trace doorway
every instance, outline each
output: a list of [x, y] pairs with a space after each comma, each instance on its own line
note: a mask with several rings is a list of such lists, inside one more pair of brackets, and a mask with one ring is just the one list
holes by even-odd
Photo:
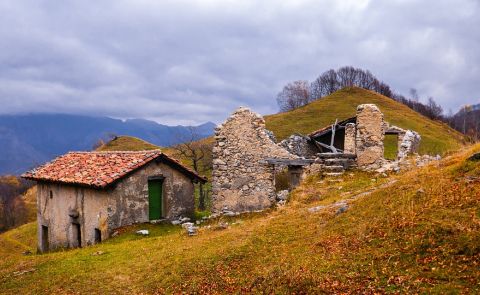
[[384, 143], [384, 158], [388, 160], [396, 160], [398, 155], [398, 134], [387, 134], [389, 133], [385, 134]]
[[72, 237], [73, 247], [82, 247], [82, 240], [81, 231], [81, 227], [79, 223], [72, 223]]
[[49, 249], [49, 241], [48, 230], [48, 226], [41, 225], [41, 251], [44, 252], [48, 251]]
[[149, 220], [157, 220], [163, 218], [163, 200], [162, 196], [163, 184], [163, 177], [153, 177], [148, 180], [148, 186], [149, 208]]
[[94, 234], [95, 244], [101, 243], [102, 239], [102, 237], [100, 229], [96, 228], [95, 227]]

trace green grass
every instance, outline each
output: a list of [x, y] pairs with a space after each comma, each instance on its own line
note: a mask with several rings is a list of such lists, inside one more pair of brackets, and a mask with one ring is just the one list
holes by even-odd
[[266, 116], [266, 127], [276, 135], [277, 139], [281, 140], [294, 133], [308, 134], [325, 126], [332, 124], [337, 118], [340, 120], [355, 116], [358, 104], [372, 103], [377, 105], [384, 114], [386, 119], [389, 123], [405, 129], [410, 129], [419, 132], [422, 137], [420, 148], [420, 153], [425, 154], [443, 154], [449, 151], [454, 151], [461, 147], [463, 140], [463, 136], [458, 132], [450, 128], [445, 124], [440, 122], [431, 120], [421, 115], [404, 105], [377, 93], [359, 88], [354, 87], [343, 89], [300, 108], [292, 111]]
[[146, 150], [161, 149], [157, 146], [138, 138], [130, 136], [120, 136], [115, 139], [98, 148], [97, 151], [137, 151]]
[[[469, 162], [465, 160], [471, 153], [480, 151], [480, 144], [468, 150], [446, 158], [437, 164], [385, 178], [362, 172], [346, 173], [340, 182], [314, 175], [293, 192], [291, 201], [283, 208], [221, 220], [210, 221], [210, 228], [202, 226], [198, 236], [189, 237], [178, 227], [166, 225], [137, 225], [123, 229], [120, 235], [99, 245], [47, 254], [23, 256], [22, 251], [34, 248], [35, 223], [29, 224], [0, 235], [0, 293], [14, 294], [65, 293], [100, 294], [111, 293], [238, 293], [366, 293], [480, 293], [480, 173], [479, 162]], [[307, 209], [314, 206], [331, 203], [357, 194], [366, 190], [374, 190], [370, 195], [357, 199], [344, 214], [337, 215], [333, 209], [310, 214]], [[216, 230], [215, 226], [220, 221], [235, 222], [227, 230]], [[141, 237], [134, 234], [135, 230], [145, 228], [152, 232], [151, 237]], [[387, 188], [377, 188], [394, 179], [398, 181]], [[20, 275], [14, 273], [22, 270], [33, 270]], [[91, 255], [101, 250], [103, 255]]]
[[398, 149], [398, 140], [397, 135], [385, 135], [384, 144], [384, 155], [385, 159], [393, 160], [397, 159]]

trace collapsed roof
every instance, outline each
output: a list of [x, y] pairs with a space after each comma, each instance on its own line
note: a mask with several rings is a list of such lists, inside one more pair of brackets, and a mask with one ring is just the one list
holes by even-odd
[[332, 152], [336, 153], [339, 152], [343, 152], [344, 147], [345, 127], [348, 123], [356, 123], [356, 117], [352, 117], [339, 122], [337, 121], [331, 125], [324, 127], [309, 134], [308, 136], [312, 142], [322, 152]]

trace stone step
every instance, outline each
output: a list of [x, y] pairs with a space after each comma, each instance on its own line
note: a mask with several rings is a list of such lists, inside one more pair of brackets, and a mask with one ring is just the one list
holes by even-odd
[[332, 153], [317, 153], [317, 157], [324, 159], [337, 158], [354, 159], [356, 158], [356, 155], [354, 154], [333, 153]]
[[341, 166], [345, 168], [347, 168], [352, 164], [348, 162], [334, 161], [330, 161], [332, 162], [325, 162], [324, 165], [327, 166]]
[[339, 165], [330, 165], [328, 166], [324, 166], [325, 170], [332, 172], [343, 172], [345, 170], [344, 167], [345, 166]]
[[327, 166], [343, 166], [345, 170], [346, 169], [349, 169], [355, 166], [356, 164], [356, 162], [352, 159], [339, 159], [341, 160], [335, 159], [327, 159], [323, 164]]
[[323, 161], [326, 163], [344, 163], [348, 162], [353, 161], [353, 159], [347, 158], [328, 158]]
[[354, 163], [356, 162], [355, 159], [345, 158], [333, 158], [329, 159], [324, 159], [323, 161], [326, 163]]
[[344, 174], [344, 172], [327, 172], [329, 173], [324, 173], [325, 176], [329, 176], [334, 177], [339, 176]]

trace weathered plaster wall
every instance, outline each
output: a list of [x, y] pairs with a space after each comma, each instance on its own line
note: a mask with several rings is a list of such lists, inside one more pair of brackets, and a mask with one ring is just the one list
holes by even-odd
[[276, 144], [267, 133], [264, 118], [246, 108], [239, 108], [221, 125], [215, 131], [216, 142], [213, 151], [212, 192], [212, 203], [214, 212], [219, 212], [224, 209], [240, 212], [264, 209], [273, 205], [275, 201], [274, 168], [265, 162], [265, 158], [276, 158], [291, 159], [298, 158]]
[[356, 138], [356, 142], [357, 164], [360, 169], [372, 169], [380, 167], [383, 163], [384, 157], [384, 140], [385, 128], [386, 128], [383, 114], [375, 104], [362, 104], [357, 107]]
[[[37, 210], [38, 232], [39, 250], [44, 251], [42, 244], [42, 234], [41, 225], [48, 227], [49, 244], [50, 250], [58, 248], [78, 247], [77, 241], [74, 237], [74, 230], [73, 223], [79, 223], [81, 227], [82, 246], [93, 243], [94, 237], [94, 228], [102, 229], [102, 233], [107, 233], [106, 221], [108, 216], [107, 209], [110, 206], [107, 192], [103, 191], [96, 191], [91, 189], [47, 183], [38, 183], [37, 196]], [[73, 219], [68, 215], [74, 213], [78, 213], [78, 218]], [[52, 191], [52, 197], [49, 196]]]
[[112, 214], [111, 220], [119, 220], [114, 223], [121, 226], [135, 222], [144, 222], [148, 221], [148, 176], [164, 176], [162, 195], [163, 201], [163, 217], [170, 219], [183, 215], [191, 215], [194, 211], [194, 185], [190, 179], [180, 172], [163, 163], [152, 162], [123, 180], [116, 185], [113, 194], [118, 201], [116, 203], [117, 211], [121, 214]]
[[[77, 242], [74, 236], [74, 228], [73, 223], [79, 223], [81, 230], [82, 246], [93, 244], [95, 240], [95, 228], [99, 229], [102, 234], [102, 239], [108, 238], [116, 228], [130, 224], [149, 221], [148, 210], [148, 177], [161, 175], [165, 178], [163, 184], [163, 214], [165, 218], [172, 218], [194, 214], [194, 185], [190, 179], [178, 171], [163, 163], [152, 162], [119, 182], [114, 187], [104, 190], [99, 190], [87, 188], [48, 183], [38, 183], [37, 198], [37, 210], [39, 251], [44, 251], [42, 244], [42, 225], [48, 226], [49, 234], [49, 244], [50, 250], [63, 247], [78, 247]], [[69, 217], [73, 213], [79, 214], [77, 218]], [[53, 194], [50, 199], [50, 190]]]

